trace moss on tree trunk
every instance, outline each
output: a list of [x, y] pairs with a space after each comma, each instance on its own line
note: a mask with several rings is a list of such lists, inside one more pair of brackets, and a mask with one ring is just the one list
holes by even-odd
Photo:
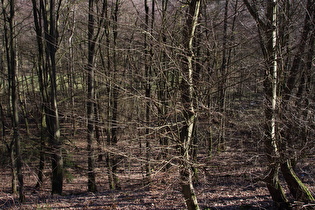
[[281, 170], [285, 180], [287, 183], [289, 189], [294, 198], [295, 199], [299, 201], [307, 202], [311, 201], [315, 201], [315, 200], [308, 188], [306, 187], [294, 171], [290, 160], [285, 161], [287, 162], [281, 164]]

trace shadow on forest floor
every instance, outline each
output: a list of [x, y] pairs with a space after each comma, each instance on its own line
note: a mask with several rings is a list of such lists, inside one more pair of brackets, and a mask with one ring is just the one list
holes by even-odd
[[[138, 163], [132, 162], [122, 159], [119, 177], [122, 185], [122, 190], [108, 190], [107, 171], [104, 162], [98, 162], [96, 166], [98, 193], [87, 193], [87, 182], [85, 168], [86, 163], [84, 151], [86, 145], [84, 140], [80, 145], [76, 145], [78, 149], [74, 152], [72, 158], [68, 157], [72, 162], [67, 169], [68, 175], [64, 184], [64, 196], [57, 196], [59, 195], [50, 196], [49, 165], [46, 166], [45, 176], [45, 182], [41, 190], [37, 191], [34, 187], [36, 183], [36, 175], [34, 167], [28, 166], [24, 168], [26, 202], [21, 205], [18, 203], [17, 196], [10, 194], [11, 177], [9, 168], [2, 168], [0, 174], [1, 181], [0, 196], [0, 209], [185, 209], [185, 205], [180, 190], [178, 168], [175, 164], [166, 172], [158, 169], [152, 173], [152, 182], [150, 186], [143, 186], [143, 176], [141, 172], [141, 167]], [[225, 151], [214, 155], [211, 159], [205, 158], [205, 154], [198, 155], [198, 162], [201, 163], [198, 169], [198, 182], [196, 182], [196, 192], [201, 209], [273, 209], [271, 199], [265, 185], [260, 180], [264, 173], [263, 158], [259, 153], [233, 146], [229, 148]], [[299, 174], [308, 185], [313, 192], [315, 191], [314, 172], [314, 157], [303, 160], [297, 167]], [[125, 169], [128, 164], [129, 169]]]

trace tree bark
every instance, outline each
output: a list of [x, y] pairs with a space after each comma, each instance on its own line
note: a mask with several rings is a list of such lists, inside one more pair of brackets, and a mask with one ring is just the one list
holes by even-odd
[[226, 117], [226, 113], [225, 115], [226, 107], [226, 84], [227, 80], [228, 56], [227, 42], [228, 42], [227, 36], [228, 16], [228, 10], [229, 0], [226, 0], [225, 3], [224, 21], [223, 24], [223, 33], [222, 54], [222, 62], [220, 70], [220, 80], [218, 89], [219, 93], [219, 109], [221, 113], [220, 120], [219, 141], [218, 147], [218, 151], [225, 151], [226, 147], [225, 143]]
[[278, 87], [278, 56], [277, 52], [278, 46], [277, 47], [278, 42], [277, 37], [278, 36], [277, 29], [277, 0], [273, 0], [268, 2], [267, 17], [269, 18], [270, 26], [269, 31], [265, 32], [269, 38], [270, 42], [269, 40], [267, 47], [269, 57], [267, 59], [267, 64], [269, 67], [265, 75], [264, 87], [265, 93], [265, 99], [266, 103], [265, 113], [266, 121], [267, 125], [265, 126], [266, 130], [266, 139], [265, 139], [267, 155], [269, 156], [269, 163], [270, 177], [266, 179], [267, 183], [267, 186], [272, 197], [276, 203], [288, 203], [278, 178], [279, 164], [278, 162], [280, 157], [279, 148], [279, 137], [277, 134], [278, 98], [277, 99]]
[[194, 66], [193, 61], [194, 57], [193, 42], [197, 25], [200, 8], [200, 0], [190, 0], [186, 16], [186, 24], [184, 28], [183, 35], [183, 45], [185, 53], [185, 56], [182, 61], [182, 69], [183, 77], [181, 83], [182, 98], [183, 110], [184, 124], [181, 130], [180, 136], [181, 144], [181, 155], [182, 157], [180, 173], [182, 192], [184, 196], [187, 208], [190, 210], [200, 209], [198, 203], [196, 195], [194, 189], [192, 181], [192, 173], [191, 156], [193, 140], [195, 137], [195, 131], [196, 115], [194, 105], [194, 83], [193, 78]]
[[279, 147], [279, 137], [277, 133], [277, 128], [278, 106], [279, 108], [278, 99], [278, 58], [277, 51], [278, 47], [277, 32], [277, 0], [267, 0], [267, 8], [266, 15], [268, 19], [267, 23], [262, 20], [259, 15], [255, 6], [250, 5], [249, 1], [243, 0], [249, 11], [256, 21], [260, 35], [260, 42], [266, 63], [266, 67], [264, 79], [265, 123], [264, 127], [265, 143], [265, 152], [269, 162], [268, 169], [268, 173], [264, 180], [266, 183], [270, 194], [276, 204], [280, 206], [283, 203], [287, 203], [287, 199], [281, 186], [279, 180], [280, 154]]
[[94, 94], [95, 72], [94, 68], [95, 47], [94, 32], [95, 28], [94, 5], [94, 0], [89, 0], [89, 4], [88, 27], [88, 59], [87, 70], [88, 74], [87, 85], [87, 120], [88, 118], [87, 127], [87, 140], [88, 162], [88, 191], [93, 192], [97, 191], [96, 190], [95, 174], [94, 153], [93, 143], [94, 137], [94, 109], [94, 102], [95, 98]]
[[45, 153], [47, 138], [47, 132], [46, 117], [44, 109], [44, 107], [42, 107], [41, 125], [40, 128], [41, 135], [40, 136], [40, 153], [38, 170], [37, 175], [38, 179], [35, 188], [40, 190], [44, 181], [44, 175], [45, 161], [45, 157], [46, 157]]
[[[118, 25], [118, 15], [120, 3], [120, 0], [116, 0], [113, 4], [112, 21], [113, 22], [112, 27], [113, 44], [112, 49], [112, 57], [110, 59], [110, 53], [108, 50], [108, 55], [109, 63], [112, 58], [112, 67], [112, 72], [110, 73], [112, 81], [109, 81], [109, 125], [107, 142], [109, 146], [116, 147], [118, 140], [117, 136], [118, 134], [118, 97], [119, 95], [117, 81], [117, 69], [118, 65], [117, 52]], [[118, 162], [118, 158], [117, 154], [114, 154], [110, 152], [107, 155], [108, 172], [109, 180], [109, 185], [110, 189], [119, 189], [121, 188], [117, 174]], [[109, 32], [108, 35], [108, 44], [109, 42]], [[110, 68], [111, 64], [107, 66]]]
[[38, 74], [39, 83], [42, 99], [42, 103], [46, 117], [47, 132], [47, 136], [51, 150], [52, 176], [52, 185], [51, 194], [62, 194], [63, 184], [63, 171], [62, 142], [60, 138], [60, 129], [57, 102], [57, 85], [56, 58], [56, 54], [58, 47], [58, 22], [60, 5], [62, 0], [59, 0], [56, 4], [55, 0], [51, 0], [49, 3], [45, 1], [40, 0], [38, 6], [36, 0], [32, 0], [35, 31], [37, 36], [38, 58]]
[[45, 38], [47, 49], [47, 53], [49, 65], [48, 69], [50, 78], [49, 106], [49, 109], [46, 118], [48, 121], [47, 125], [49, 136], [50, 143], [52, 148], [52, 153], [51, 157], [52, 165], [52, 194], [62, 194], [63, 186], [63, 175], [64, 175], [62, 151], [62, 142], [60, 138], [60, 130], [59, 117], [57, 103], [57, 89], [56, 54], [58, 46], [58, 24], [57, 26], [58, 18], [57, 20], [59, 11], [56, 10], [56, 4], [55, 0], [51, 0], [49, 4], [49, 16], [44, 17], [44, 22]]
[[[18, 88], [17, 62], [16, 49], [16, 44], [15, 21], [15, 0], [9, 1], [6, 6], [4, 0], [2, 0], [2, 11], [5, 22], [4, 23], [4, 33], [6, 54], [8, 73], [9, 92], [11, 93], [10, 98], [11, 101], [8, 103], [11, 105], [10, 112], [13, 130], [13, 137], [12, 142], [14, 142], [14, 147], [11, 145], [10, 155], [12, 163], [13, 173], [13, 178], [15, 179], [15, 171], [16, 169], [16, 173], [18, 182], [19, 202], [23, 203], [25, 199], [24, 192], [24, 183], [22, 169], [22, 163], [21, 150], [19, 128], [19, 123]], [[12, 181], [12, 185], [15, 192], [15, 180]], [[5, 11], [7, 7], [9, 11]], [[15, 149], [13, 153], [13, 148]], [[12, 162], [15, 161], [15, 164]]]
[[291, 160], [286, 160], [285, 162], [281, 164], [281, 170], [284, 178], [286, 182], [291, 193], [296, 200], [306, 202], [315, 201], [315, 200], [310, 191], [303, 183], [299, 178], [294, 171], [293, 166], [292, 168]]

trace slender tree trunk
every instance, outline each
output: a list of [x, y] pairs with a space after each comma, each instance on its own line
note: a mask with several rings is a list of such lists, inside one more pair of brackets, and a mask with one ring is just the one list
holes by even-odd
[[[108, 144], [114, 148], [117, 144], [118, 140], [117, 136], [118, 132], [118, 95], [119, 95], [117, 82], [116, 77], [117, 79], [117, 68], [118, 64], [117, 53], [117, 49], [118, 23], [118, 15], [120, 3], [120, 0], [116, 0], [113, 5], [112, 19], [113, 23], [113, 34], [112, 61], [113, 65], [112, 66], [113, 70], [111, 79], [114, 81], [110, 81], [109, 101], [111, 103], [109, 107], [110, 111], [109, 115], [110, 121], [109, 131]], [[117, 174], [118, 164], [118, 158], [117, 154], [108, 153], [107, 158], [109, 177], [109, 181], [110, 189], [121, 189]]]
[[[160, 54], [161, 64], [161, 72], [158, 84], [158, 91], [157, 96], [160, 103], [158, 110], [159, 121], [160, 125], [164, 125], [166, 120], [166, 117], [168, 112], [169, 100], [168, 95], [169, 97], [169, 87], [168, 89], [169, 83], [168, 85], [169, 77], [169, 71], [166, 71], [167, 67], [167, 55], [164, 49], [164, 47], [160, 48], [161, 56]], [[160, 42], [162, 42], [162, 46], [164, 46], [167, 44], [167, 35], [166, 37], [167, 30], [166, 26], [167, 20], [167, 16], [168, 0], [162, 0], [162, 12], [160, 38]], [[164, 136], [161, 136], [159, 141], [161, 146], [162, 146], [161, 157], [165, 160], [167, 160], [169, 155], [169, 140], [167, 136], [163, 135]], [[164, 169], [165, 170], [169, 169], [171, 165], [167, 163]], [[166, 130], [163, 132], [167, 132], [167, 128]]]
[[189, 6], [187, 11], [186, 24], [184, 28], [183, 35], [183, 44], [186, 55], [183, 59], [182, 66], [183, 76], [181, 84], [182, 98], [183, 110], [184, 124], [182, 128], [180, 137], [181, 141], [181, 153], [182, 157], [180, 173], [182, 192], [184, 196], [187, 208], [191, 210], [199, 209], [197, 198], [194, 189], [192, 179], [193, 174], [192, 170], [191, 161], [191, 156], [193, 140], [195, 137], [195, 131], [196, 115], [194, 105], [194, 86], [193, 75], [194, 69], [193, 58], [194, 60], [193, 42], [197, 25], [200, 8], [200, 0], [193, 0], [189, 2]]
[[39, 83], [41, 91], [43, 105], [45, 110], [47, 129], [47, 133], [51, 149], [52, 177], [52, 185], [51, 194], [62, 194], [63, 184], [63, 171], [62, 142], [60, 138], [60, 129], [57, 103], [56, 62], [56, 54], [58, 46], [58, 22], [60, 5], [62, 0], [59, 0], [57, 4], [55, 0], [51, 0], [50, 2], [45, 2], [44, 0], [40, 0], [38, 6], [36, 0], [32, 0], [35, 29], [37, 35], [38, 53], [39, 53], [38, 58]]
[[[101, 32], [103, 29], [103, 25], [105, 20], [105, 16], [107, 8], [107, 1], [103, 0], [99, 5], [99, 2], [94, 0], [89, 0], [88, 28], [88, 62], [87, 69], [88, 73], [87, 88], [87, 116], [88, 120], [87, 131], [88, 131], [87, 138], [88, 164], [88, 190], [92, 192], [98, 191], [97, 190], [95, 179], [95, 165], [94, 148], [93, 144], [95, 137], [95, 122], [97, 114], [95, 87], [95, 67], [96, 45], [100, 39]], [[99, 19], [98, 23], [97, 28], [95, 24], [97, 18]], [[99, 7], [101, 5], [100, 10], [95, 8]]]
[[38, 55], [37, 62], [37, 70], [38, 80], [41, 96], [41, 107], [42, 111], [41, 116], [40, 131], [41, 133], [40, 152], [38, 172], [38, 180], [35, 188], [41, 188], [43, 181], [43, 172], [45, 163], [46, 142], [48, 138], [48, 134], [46, 114], [48, 99], [47, 82], [48, 76], [46, 71], [44, 71], [45, 62], [44, 55], [44, 48], [43, 37], [42, 32], [43, 34], [43, 29], [41, 24], [42, 16], [42, 12], [40, 8], [38, 8], [36, 0], [32, 0], [34, 21], [35, 29], [37, 40]]
[[280, 158], [279, 143], [280, 145], [279, 135], [277, 130], [278, 124], [278, 112], [279, 107], [278, 90], [278, 72], [279, 64], [278, 53], [279, 47], [277, 17], [278, 0], [267, 0], [267, 6], [266, 17], [269, 19], [265, 23], [260, 17], [256, 7], [251, 5], [247, 0], [243, 0], [250, 13], [256, 21], [260, 37], [260, 42], [263, 54], [266, 61], [266, 66], [264, 82], [265, 120], [264, 132], [265, 136], [265, 150], [269, 163], [267, 176], [264, 178], [271, 196], [278, 207], [285, 205], [286, 207], [288, 201], [282, 188], [279, 181]]
[[73, 24], [69, 26], [70, 33], [71, 33], [68, 40], [69, 48], [69, 76], [68, 74], [69, 80], [69, 87], [71, 102], [71, 112], [72, 132], [72, 136], [74, 136], [76, 132], [77, 127], [76, 129], [75, 104], [75, 100], [74, 93], [75, 85], [74, 87], [75, 79], [74, 58], [75, 54], [74, 52], [73, 37], [75, 32], [76, 22], [75, 13], [76, 15], [76, 9], [75, 5], [71, 6], [72, 5], [68, 6], [71, 7], [70, 10], [72, 22], [70, 23]]
[[[145, 96], [146, 100], [145, 113], [145, 120], [147, 124], [150, 124], [151, 115], [150, 111], [151, 107], [151, 103], [150, 99], [151, 95], [151, 71], [150, 60], [152, 59], [151, 54], [151, 53], [149, 55], [149, 51], [151, 52], [151, 49], [149, 43], [148, 45], [148, 40], [147, 33], [149, 30], [149, 8], [147, 0], [144, 0], [145, 14], [145, 20], [144, 47], [144, 59], [145, 65], [144, 63], [145, 75]], [[145, 128], [146, 142], [146, 164], [145, 168], [146, 174], [146, 184], [150, 184], [151, 168], [150, 160], [151, 156], [151, 150], [150, 139], [149, 135], [150, 131], [149, 128]], [[152, 1], [152, 12], [151, 10], [152, 16], [151, 16], [153, 19], [154, 11], [154, 1]]]
[[224, 19], [223, 26], [223, 32], [222, 55], [222, 62], [220, 70], [220, 74], [219, 91], [219, 109], [221, 113], [220, 120], [219, 142], [218, 146], [218, 150], [221, 151], [225, 151], [226, 147], [225, 143], [226, 123], [226, 113], [225, 115], [226, 107], [226, 85], [227, 79], [228, 59], [228, 51], [227, 46], [228, 38], [227, 40], [228, 33], [227, 35], [228, 17], [228, 12], [229, 0], [226, 0], [225, 5]]
[[94, 104], [95, 97], [94, 93], [95, 73], [94, 66], [95, 46], [94, 33], [95, 27], [94, 22], [95, 24], [94, 9], [94, 0], [89, 0], [89, 6], [88, 29], [88, 65], [87, 69], [88, 73], [87, 88], [88, 86], [87, 93], [87, 120], [88, 118], [87, 129], [88, 133], [87, 136], [87, 140], [88, 162], [88, 191], [93, 192], [97, 191], [96, 186], [95, 177], [94, 150], [93, 146], [94, 132]]
[[40, 190], [44, 181], [44, 177], [45, 159], [45, 154], [47, 138], [47, 128], [45, 111], [44, 107], [42, 107], [42, 111], [41, 122], [40, 130], [41, 134], [40, 139], [40, 153], [38, 170], [37, 175], [38, 179], [35, 188]]
[[49, 25], [49, 30], [47, 26], [45, 27], [46, 35], [47, 52], [50, 64], [49, 68], [50, 72], [50, 102], [49, 106], [50, 110], [47, 117], [48, 121], [47, 125], [50, 138], [50, 142], [52, 147], [52, 153], [51, 157], [52, 165], [52, 194], [62, 194], [63, 186], [63, 175], [64, 171], [63, 167], [62, 146], [62, 142], [60, 138], [60, 130], [59, 117], [57, 103], [57, 87], [56, 62], [56, 55], [58, 43], [57, 21], [56, 16], [59, 11], [56, 11], [56, 4], [55, 0], [51, 0], [49, 7], [49, 19], [46, 20]]
[[11, 180], [11, 190], [13, 194], [16, 194], [18, 192], [17, 175], [16, 166], [14, 150], [14, 144], [13, 146], [14, 141], [13, 143], [12, 141], [10, 145], [7, 145], [8, 152], [10, 156], [11, 172], [12, 177]]
[[265, 101], [270, 104], [266, 104], [265, 111], [266, 122], [265, 131], [266, 138], [265, 136], [266, 151], [269, 158], [269, 173], [266, 178], [267, 186], [272, 197], [275, 202], [280, 204], [288, 202], [278, 179], [280, 153], [279, 152], [279, 137], [277, 134], [277, 127], [278, 105], [278, 100], [277, 96], [278, 90], [278, 63], [277, 46], [278, 42], [277, 37], [277, 0], [273, 0], [269, 2], [267, 14], [271, 25], [271, 32], [267, 32], [270, 41], [268, 43], [268, 52], [269, 58], [267, 59], [268, 63], [268, 67], [265, 76], [264, 86], [265, 94]]
[[[18, 184], [19, 199], [21, 203], [25, 201], [24, 190], [24, 183], [22, 171], [22, 160], [20, 152], [21, 148], [20, 143], [19, 124], [18, 97], [18, 90], [17, 59], [16, 45], [15, 22], [15, 0], [9, 1], [6, 6], [4, 0], [2, 0], [2, 9], [4, 20], [4, 33], [7, 62], [8, 73], [9, 79], [8, 77], [9, 86], [11, 95], [10, 96], [11, 101], [8, 103], [11, 104], [10, 111], [11, 118], [13, 130], [13, 138], [12, 142], [14, 142], [14, 153], [13, 150], [13, 145], [11, 145], [10, 155], [12, 163], [13, 170], [16, 166], [16, 172]], [[13, 171], [13, 178], [15, 177], [15, 171]], [[6, 7], [8, 7], [9, 11], [6, 11]], [[15, 184], [13, 180], [13, 187]], [[13, 156], [15, 151], [15, 157]], [[12, 162], [15, 161], [15, 164]]]

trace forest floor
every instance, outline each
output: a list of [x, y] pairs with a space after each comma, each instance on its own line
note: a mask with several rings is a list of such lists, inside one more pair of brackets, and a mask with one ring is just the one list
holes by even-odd
[[[119, 175], [122, 190], [109, 190], [106, 166], [103, 160], [96, 163], [98, 193], [87, 193], [86, 158], [86, 145], [84, 140], [77, 140], [74, 147], [70, 144], [66, 161], [67, 167], [65, 175], [64, 192], [62, 196], [50, 194], [49, 164], [47, 164], [45, 182], [41, 190], [34, 189], [37, 179], [35, 166], [39, 162], [33, 160], [34, 164], [25, 164], [23, 169], [25, 182], [26, 202], [20, 206], [17, 196], [11, 194], [11, 177], [9, 167], [1, 167], [0, 179], [0, 209], [185, 209], [183, 197], [180, 191], [178, 168], [174, 163], [167, 172], [156, 166], [152, 172], [151, 184], [143, 186], [144, 177], [139, 162], [125, 158], [120, 161]], [[233, 143], [223, 152], [218, 153], [209, 158], [204, 154], [198, 155], [198, 181], [194, 184], [201, 209], [273, 209], [273, 205], [265, 184], [261, 180], [266, 171], [263, 163], [264, 158], [257, 149], [245, 149], [250, 147], [255, 148], [254, 142], [245, 143], [239, 139], [234, 139]], [[315, 155], [302, 160], [297, 166], [298, 172], [303, 181], [315, 193]]]

